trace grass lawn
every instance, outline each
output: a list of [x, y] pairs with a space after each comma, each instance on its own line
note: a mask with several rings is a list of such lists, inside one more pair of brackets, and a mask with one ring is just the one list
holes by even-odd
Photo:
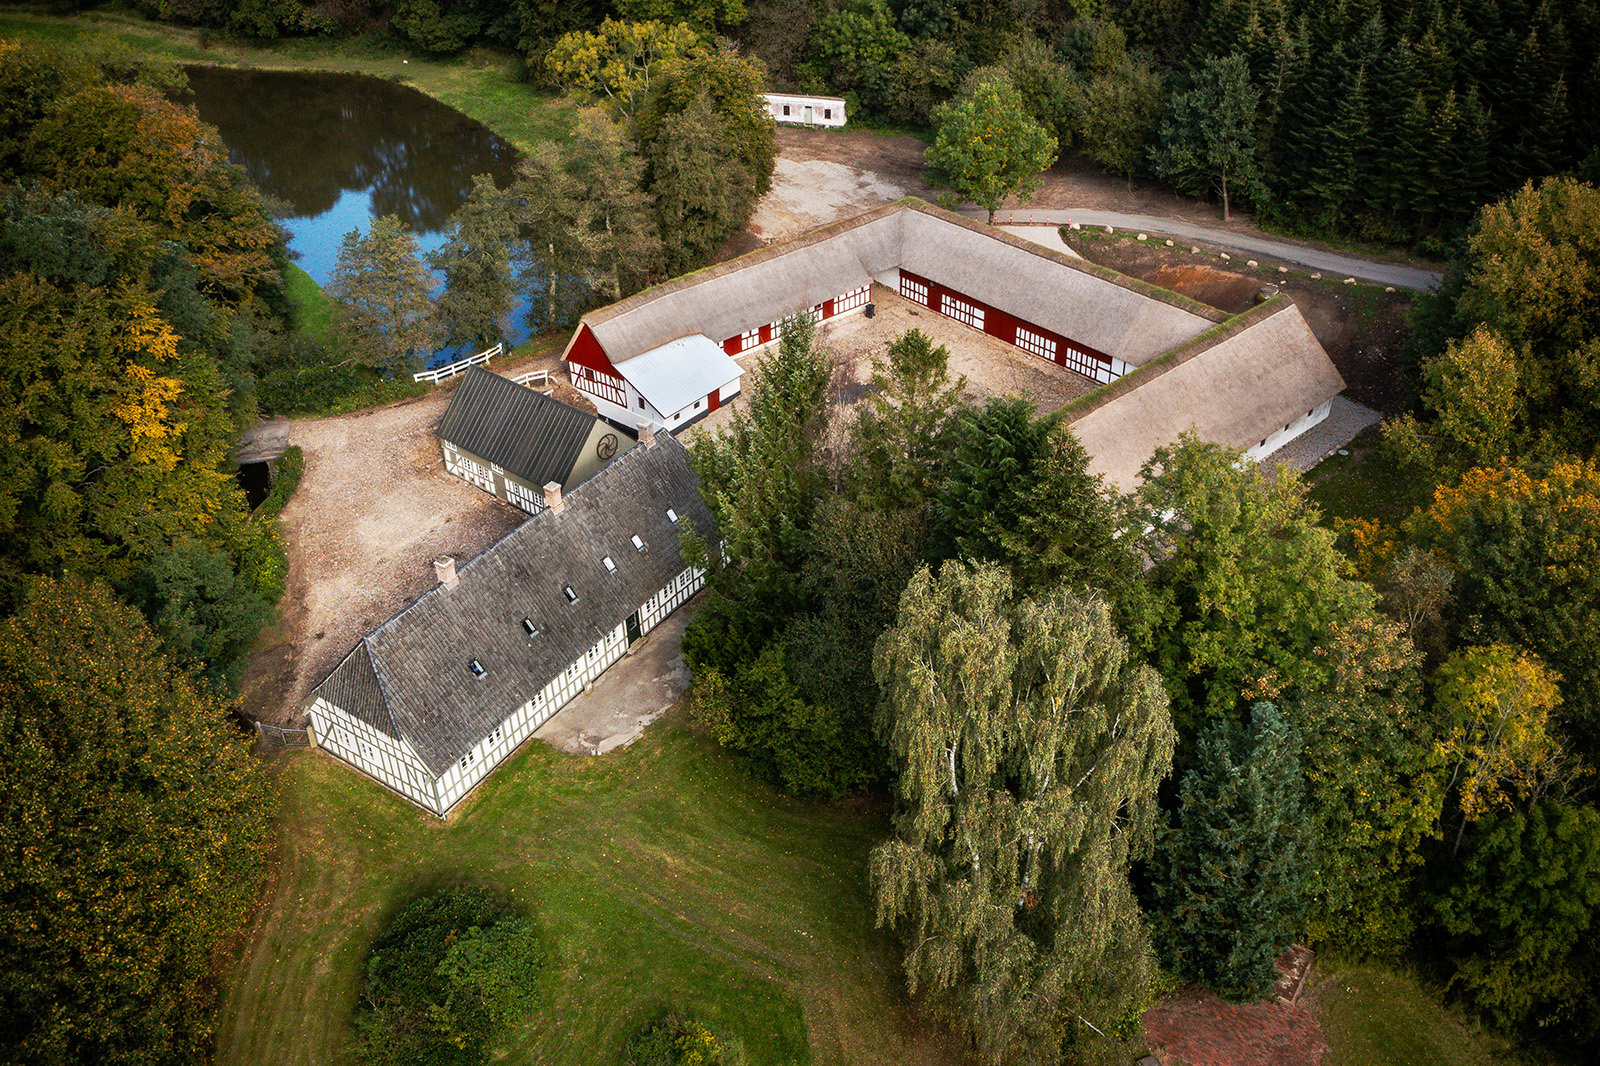
[[296, 309], [298, 328], [304, 333], [325, 346], [332, 342], [331, 325], [334, 302], [307, 272], [290, 262], [285, 271], [286, 290], [289, 299]]
[[1379, 966], [1345, 966], [1333, 961], [1303, 1002], [1320, 1021], [1328, 1047], [1322, 1066], [1491, 1066], [1501, 1042], [1468, 1025], [1441, 1004], [1437, 995], [1422, 987], [1414, 978]]
[[575, 117], [573, 105], [555, 94], [540, 91], [518, 78], [522, 62], [519, 56], [476, 49], [452, 59], [436, 60], [409, 51], [396, 41], [392, 44], [361, 40], [284, 40], [262, 47], [213, 40], [194, 30], [110, 12], [93, 12], [64, 17], [8, 9], [0, 14], [0, 38], [45, 41], [74, 48], [123, 47], [142, 55], [162, 57], [186, 64], [208, 64], [259, 69], [310, 70], [369, 74], [406, 84], [487, 125], [523, 153], [542, 142], [570, 137]]
[[551, 957], [544, 1010], [506, 1051], [505, 1063], [615, 1064], [626, 1036], [670, 1007], [689, 1010], [742, 1041], [752, 1064], [955, 1063], [960, 1057], [910, 1019], [901, 990], [897, 949], [874, 925], [865, 884], [866, 855], [887, 828], [882, 816], [853, 807], [826, 807], [783, 799], [745, 777], [715, 746], [688, 730], [680, 706], [631, 747], [599, 758], [567, 756], [535, 741], [499, 768], [448, 824], [424, 814], [320, 753], [304, 752], [281, 758], [280, 870], [232, 977], [219, 1028], [218, 1066], [353, 1063], [351, 1019], [367, 947], [401, 905], [423, 889], [465, 881], [487, 885], [526, 905], [544, 932]]
[[1435, 486], [1433, 478], [1423, 473], [1397, 470], [1381, 447], [1381, 439], [1377, 432], [1369, 431], [1354, 439], [1346, 449], [1347, 455], [1333, 455], [1322, 461], [1309, 476], [1309, 497], [1322, 511], [1325, 523], [1331, 524], [1336, 519], [1375, 518], [1391, 526], [1408, 517], [1416, 507], [1425, 507], [1431, 502]]

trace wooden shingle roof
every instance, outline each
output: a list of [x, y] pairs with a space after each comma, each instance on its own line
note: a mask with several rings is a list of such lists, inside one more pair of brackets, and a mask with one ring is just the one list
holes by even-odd
[[[540, 512], [459, 569], [456, 589], [436, 586], [372, 633], [314, 691], [393, 736], [402, 737], [438, 776], [685, 568], [678, 540], [680, 524], [689, 523], [709, 542], [714, 530], [681, 443], [662, 432], [653, 447], [634, 447], [566, 496], [562, 513]], [[475, 677], [467, 663], [474, 658], [484, 666], [484, 677]], [[539, 633], [530, 639], [521, 622], [531, 619]], [[360, 700], [359, 709], [338, 702], [353, 695]], [[618, 568], [611, 574], [602, 561], [608, 555]], [[642, 553], [631, 542], [637, 534], [647, 547]], [[377, 692], [389, 724], [371, 699]], [[577, 594], [576, 603], [567, 600], [566, 586]], [[677, 525], [667, 516], [669, 507], [680, 517]]]
[[596, 421], [596, 417], [483, 368], [470, 367], [455, 392], [438, 428], [438, 437], [511, 472], [536, 487], [553, 481], [564, 485], [581, 454]]

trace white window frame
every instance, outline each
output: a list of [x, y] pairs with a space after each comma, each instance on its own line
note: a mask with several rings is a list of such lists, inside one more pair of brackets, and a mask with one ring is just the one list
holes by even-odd
[[905, 297], [914, 301], [923, 306], [929, 306], [929, 290], [926, 284], [911, 279], [902, 274], [900, 278], [900, 294]]
[[984, 327], [984, 310], [950, 294], [941, 294], [940, 313], [981, 331]]
[[1016, 331], [1016, 346], [1047, 360], [1054, 362], [1056, 358], [1057, 346], [1055, 340], [1048, 338], [1019, 326]]

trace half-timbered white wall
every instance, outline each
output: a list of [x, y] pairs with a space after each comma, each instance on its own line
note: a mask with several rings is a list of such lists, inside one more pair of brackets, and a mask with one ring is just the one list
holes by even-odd
[[431, 810], [438, 810], [434, 776], [407, 742], [376, 729], [320, 697], [313, 704], [310, 714], [318, 745], [405, 796]]
[[1329, 399], [1272, 433], [1255, 445], [1245, 451], [1244, 457], [1252, 462], [1256, 462], [1268, 456], [1328, 417], [1333, 399]]
[[[432, 812], [442, 816], [549, 718], [579, 694], [628, 650], [626, 618], [547, 684], [541, 692], [513, 712], [436, 780], [404, 740], [385, 735], [319, 697], [310, 711], [320, 746]], [[637, 608], [641, 636], [649, 632], [704, 585], [705, 571], [689, 567]]]
[[506, 471], [501, 465], [492, 463], [447, 441], [440, 443], [446, 471], [513, 504], [529, 514], [536, 514], [545, 508], [542, 486], [533, 486]]

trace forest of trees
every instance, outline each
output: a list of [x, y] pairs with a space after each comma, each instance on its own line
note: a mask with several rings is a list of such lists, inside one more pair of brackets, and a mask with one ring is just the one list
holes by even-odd
[[284, 331], [283, 236], [212, 130], [163, 96], [171, 77], [156, 69], [109, 71], [82, 57], [0, 41], [0, 374], [6, 403], [0, 420], [0, 785], [0, 1057], [12, 1062], [191, 1061], [209, 1054], [217, 993], [214, 949], [241, 925], [265, 876], [273, 790], [238, 723], [233, 692], [248, 649], [283, 592], [285, 560], [273, 514], [250, 511], [227, 465], [228, 451], [255, 415], [254, 364]]
[[1081, 152], [1118, 174], [1146, 174], [1191, 192], [1251, 206], [1265, 219], [1295, 231], [1357, 235], [1438, 253], [1481, 206], [1538, 177], [1565, 171], [1600, 178], [1600, 11], [1591, 0], [1405, 0], [1095, 0], [815, 0], [798, 4], [769, 0], [593, 0], [559, 4], [542, 0], [338, 0], [179, 1], [138, 5], [154, 17], [211, 27], [248, 38], [352, 34], [383, 28], [417, 49], [445, 55], [479, 42], [525, 55], [530, 78], [563, 86], [571, 53], [560, 44], [570, 32], [594, 32], [607, 19], [681, 26], [684, 33], [723, 34], [764, 65], [773, 86], [848, 94], [854, 116], [923, 128], [938, 122], [940, 106], [966, 99], [997, 76], [1016, 90], [1030, 114], [1067, 151]]
[[[1322, 521], [1299, 477], [1240, 464], [1237, 452], [1189, 438], [1155, 452], [1136, 491], [1120, 498], [1087, 474], [1087, 457], [1063, 421], [1014, 398], [963, 406], [944, 351], [913, 330], [873, 365], [872, 388], [854, 411], [830, 402], [831, 358], [804, 320], [787, 326], [778, 350], [763, 357], [729, 430], [695, 442], [691, 454], [728, 557], [705, 552], [710, 594], [685, 635], [696, 717], [755, 773], [788, 792], [837, 797], [886, 786], [895, 798], [894, 833], [871, 861], [879, 921], [903, 935], [908, 985], [994, 1062], [1048, 1062], [1095, 1031], [1122, 1031], [1146, 1001], [1155, 957], [1169, 973], [1245, 1002], [1270, 994], [1276, 955], [1301, 938], [1347, 955], [1409, 960], [1499, 1029], [1553, 1049], [1589, 1048], [1600, 1035], [1594, 932], [1600, 900], [1600, 819], [1587, 788], [1600, 751], [1600, 651], [1593, 640], [1600, 481], [1587, 364], [1598, 265], [1594, 189], [1560, 178], [1485, 209], [1450, 283], [1419, 310], [1418, 375], [1438, 385], [1390, 432], [1384, 454], [1439, 481], [1433, 503], [1394, 529], [1364, 520], [1337, 532]], [[1503, 350], [1489, 370], [1511, 383], [1485, 396], [1459, 356], [1467, 343]], [[1533, 294], [1493, 293], [1523, 258], [1562, 267]], [[1494, 449], [1473, 453], [1455, 442], [1492, 414], [1505, 422]]]

